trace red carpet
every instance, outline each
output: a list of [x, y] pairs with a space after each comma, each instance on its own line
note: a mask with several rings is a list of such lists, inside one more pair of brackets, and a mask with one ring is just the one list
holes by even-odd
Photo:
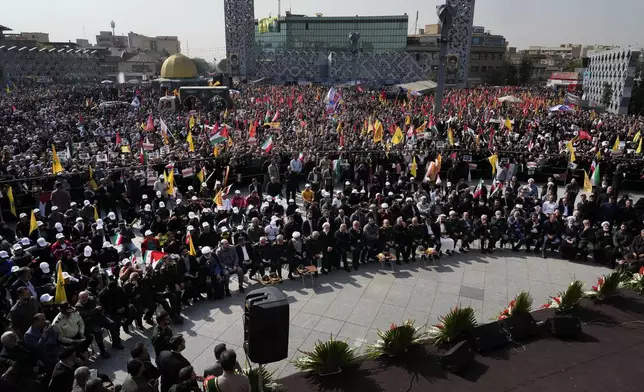
[[[466, 391], [609, 391], [613, 392], [641, 391], [644, 377], [644, 367], [641, 363], [644, 346], [644, 323], [620, 324], [644, 320], [644, 299], [632, 292], [624, 292], [620, 295], [600, 304], [584, 300], [581, 307], [572, 313], [583, 321], [583, 336], [573, 341], [565, 341], [552, 337], [545, 331], [524, 346], [509, 346], [483, 355], [476, 355], [474, 363], [461, 374], [457, 375], [446, 372], [438, 362], [438, 352], [431, 346], [415, 348], [397, 362], [390, 360], [366, 361], [356, 370], [321, 378], [302, 372], [279, 380], [290, 391], [345, 391], [386, 392]], [[551, 310], [540, 310], [533, 314], [536, 320], [543, 320], [553, 315]]]

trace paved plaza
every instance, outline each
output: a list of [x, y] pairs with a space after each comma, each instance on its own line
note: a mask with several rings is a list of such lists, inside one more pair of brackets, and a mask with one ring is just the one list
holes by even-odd
[[[438, 317], [457, 304], [474, 308], [479, 322], [487, 322], [501, 311], [518, 292], [528, 289], [534, 298], [535, 308], [544, 304], [549, 296], [565, 288], [572, 279], [580, 279], [588, 285], [595, 284], [597, 277], [610, 271], [602, 266], [569, 262], [556, 258], [543, 259], [534, 254], [504, 250], [483, 256], [477, 249], [465, 254], [458, 254], [440, 259], [437, 268], [419, 261], [402, 266], [395, 274], [374, 264], [364, 266], [357, 272], [334, 271], [327, 276], [321, 276], [314, 280], [315, 286], [307, 279], [305, 288], [301, 280], [286, 281], [278, 286], [288, 296], [290, 304], [289, 358], [267, 366], [279, 378], [298, 372], [289, 361], [298, 355], [297, 349], [309, 351], [317, 340], [327, 340], [332, 334], [348, 341], [361, 352], [377, 339], [377, 328], [386, 329], [393, 323], [413, 318], [418, 325], [437, 323]], [[236, 292], [237, 284], [232, 283], [233, 297], [217, 301], [200, 301], [183, 312], [185, 320], [183, 325], [172, 325], [173, 332], [185, 334], [187, 348], [182, 354], [190, 361], [199, 375], [214, 361], [214, 346], [222, 341], [237, 352], [240, 363], [244, 363], [242, 322], [244, 295]], [[147, 341], [150, 352], [154, 352], [149, 341], [150, 328], [146, 331], [133, 330], [133, 336], [122, 334], [127, 349], [120, 352], [112, 350], [112, 359], [98, 359], [95, 365], [100, 371], [120, 382], [126, 376], [125, 365], [129, 356], [129, 348], [139, 341]]]

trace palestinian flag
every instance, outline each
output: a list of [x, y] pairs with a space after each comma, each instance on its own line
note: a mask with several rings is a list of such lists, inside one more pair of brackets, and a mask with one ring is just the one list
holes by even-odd
[[111, 237], [111, 241], [113, 245], [121, 245], [122, 243], [123, 238], [120, 234], [116, 234]]
[[273, 143], [272, 136], [271, 136], [263, 143], [261, 147], [265, 152], [269, 153], [273, 147]]
[[166, 254], [167, 253], [151, 250], [153, 251], [146, 251], [146, 252], [143, 257], [144, 262], [146, 265], [149, 264], [154, 268], [156, 268], [158, 264]]
[[218, 132], [210, 136], [210, 141], [211, 145], [214, 145], [222, 143], [226, 141], [227, 137], [220, 132]]
[[483, 179], [480, 179], [479, 183], [477, 186], [473, 195], [474, 198], [478, 198], [481, 196], [482, 190], [484, 186], [483, 181]]

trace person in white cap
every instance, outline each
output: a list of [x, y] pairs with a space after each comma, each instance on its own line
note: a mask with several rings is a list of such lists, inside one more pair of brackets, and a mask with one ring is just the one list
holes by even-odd
[[24, 266], [28, 266], [33, 258], [33, 256], [24, 250], [23, 246], [19, 242], [13, 246], [13, 255], [10, 260], [17, 266], [21, 267]]
[[234, 209], [235, 207], [239, 209], [240, 210], [246, 207], [246, 202], [245, 198], [241, 195], [241, 191], [239, 190], [235, 190], [234, 195], [231, 200], [231, 205], [232, 205]]
[[15, 232], [17, 237], [25, 237], [29, 235], [30, 227], [30, 223], [29, 218], [27, 214], [23, 212], [19, 214], [19, 219], [17, 223], [16, 222], [16, 227]]
[[56, 206], [52, 206], [51, 211], [49, 215], [46, 220], [48, 228], [53, 229], [54, 225], [59, 222], [63, 223], [64, 219], [64, 215], [62, 211]]
[[89, 225], [86, 225], [82, 217], [78, 217], [75, 224], [72, 228], [71, 241], [77, 242], [85, 239], [88, 237], [90, 229]]

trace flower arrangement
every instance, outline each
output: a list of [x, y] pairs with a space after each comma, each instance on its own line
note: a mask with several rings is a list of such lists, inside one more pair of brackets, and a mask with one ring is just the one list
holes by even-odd
[[301, 370], [311, 370], [321, 375], [334, 373], [349, 367], [357, 365], [361, 359], [356, 355], [354, 349], [350, 347], [346, 341], [335, 340], [332, 335], [330, 340], [325, 342], [316, 342], [313, 351], [308, 352], [299, 350], [303, 355], [293, 362], [296, 367]]
[[532, 311], [533, 299], [529, 293], [523, 291], [517, 295], [509, 304], [498, 316], [498, 320], [503, 320], [516, 314], [528, 313]]
[[437, 344], [447, 344], [456, 342], [457, 339], [463, 339], [463, 334], [467, 333], [475, 328], [477, 324], [474, 310], [470, 307], [461, 308], [455, 307], [447, 314], [439, 317], [439, 323], [431, 328], [429, 332], [430, 338]]
[[625, 279], [625, 275], [621, 272], [615, 271], [610, 274], [599, 277], [596, 285], [592, 286], [591, 290], [584, 293], [585, 296], [589, 298], [601, 299], [605, 299], [610, 297], [616, 294], [619, 288], [623, 286], [623, 282]]
[[550, 298], [549, 302], [543, 305], [541, 308], [555, 309], [557, 311], [563, 312], [568, 311], [577, 306], [584, 294], [583, 287], [583, 282], [576, 280], [569, 284], [568, 288], [564, 292], [558, 293], [558, 295]]
[[394, 356], [401, 354], [407, 351], [410, 346], [424, 343], [428, 338], [428, 334], [424, 327], [414, 327], [414, 320], [406, 320], [403, 324], [399, 325], [392, 323], [389, 329], [382, 331], [378, 330], [379, 339], [374, 345], [367, 347], [367, 355], [372, 358], [376, 358], [383, 355]]
[[625, 282], [625, 286], [641, 294], [644, 294], [644, 266], [642, 266], [637, 273], [633, 274], [633, 276], [629, 280]]

